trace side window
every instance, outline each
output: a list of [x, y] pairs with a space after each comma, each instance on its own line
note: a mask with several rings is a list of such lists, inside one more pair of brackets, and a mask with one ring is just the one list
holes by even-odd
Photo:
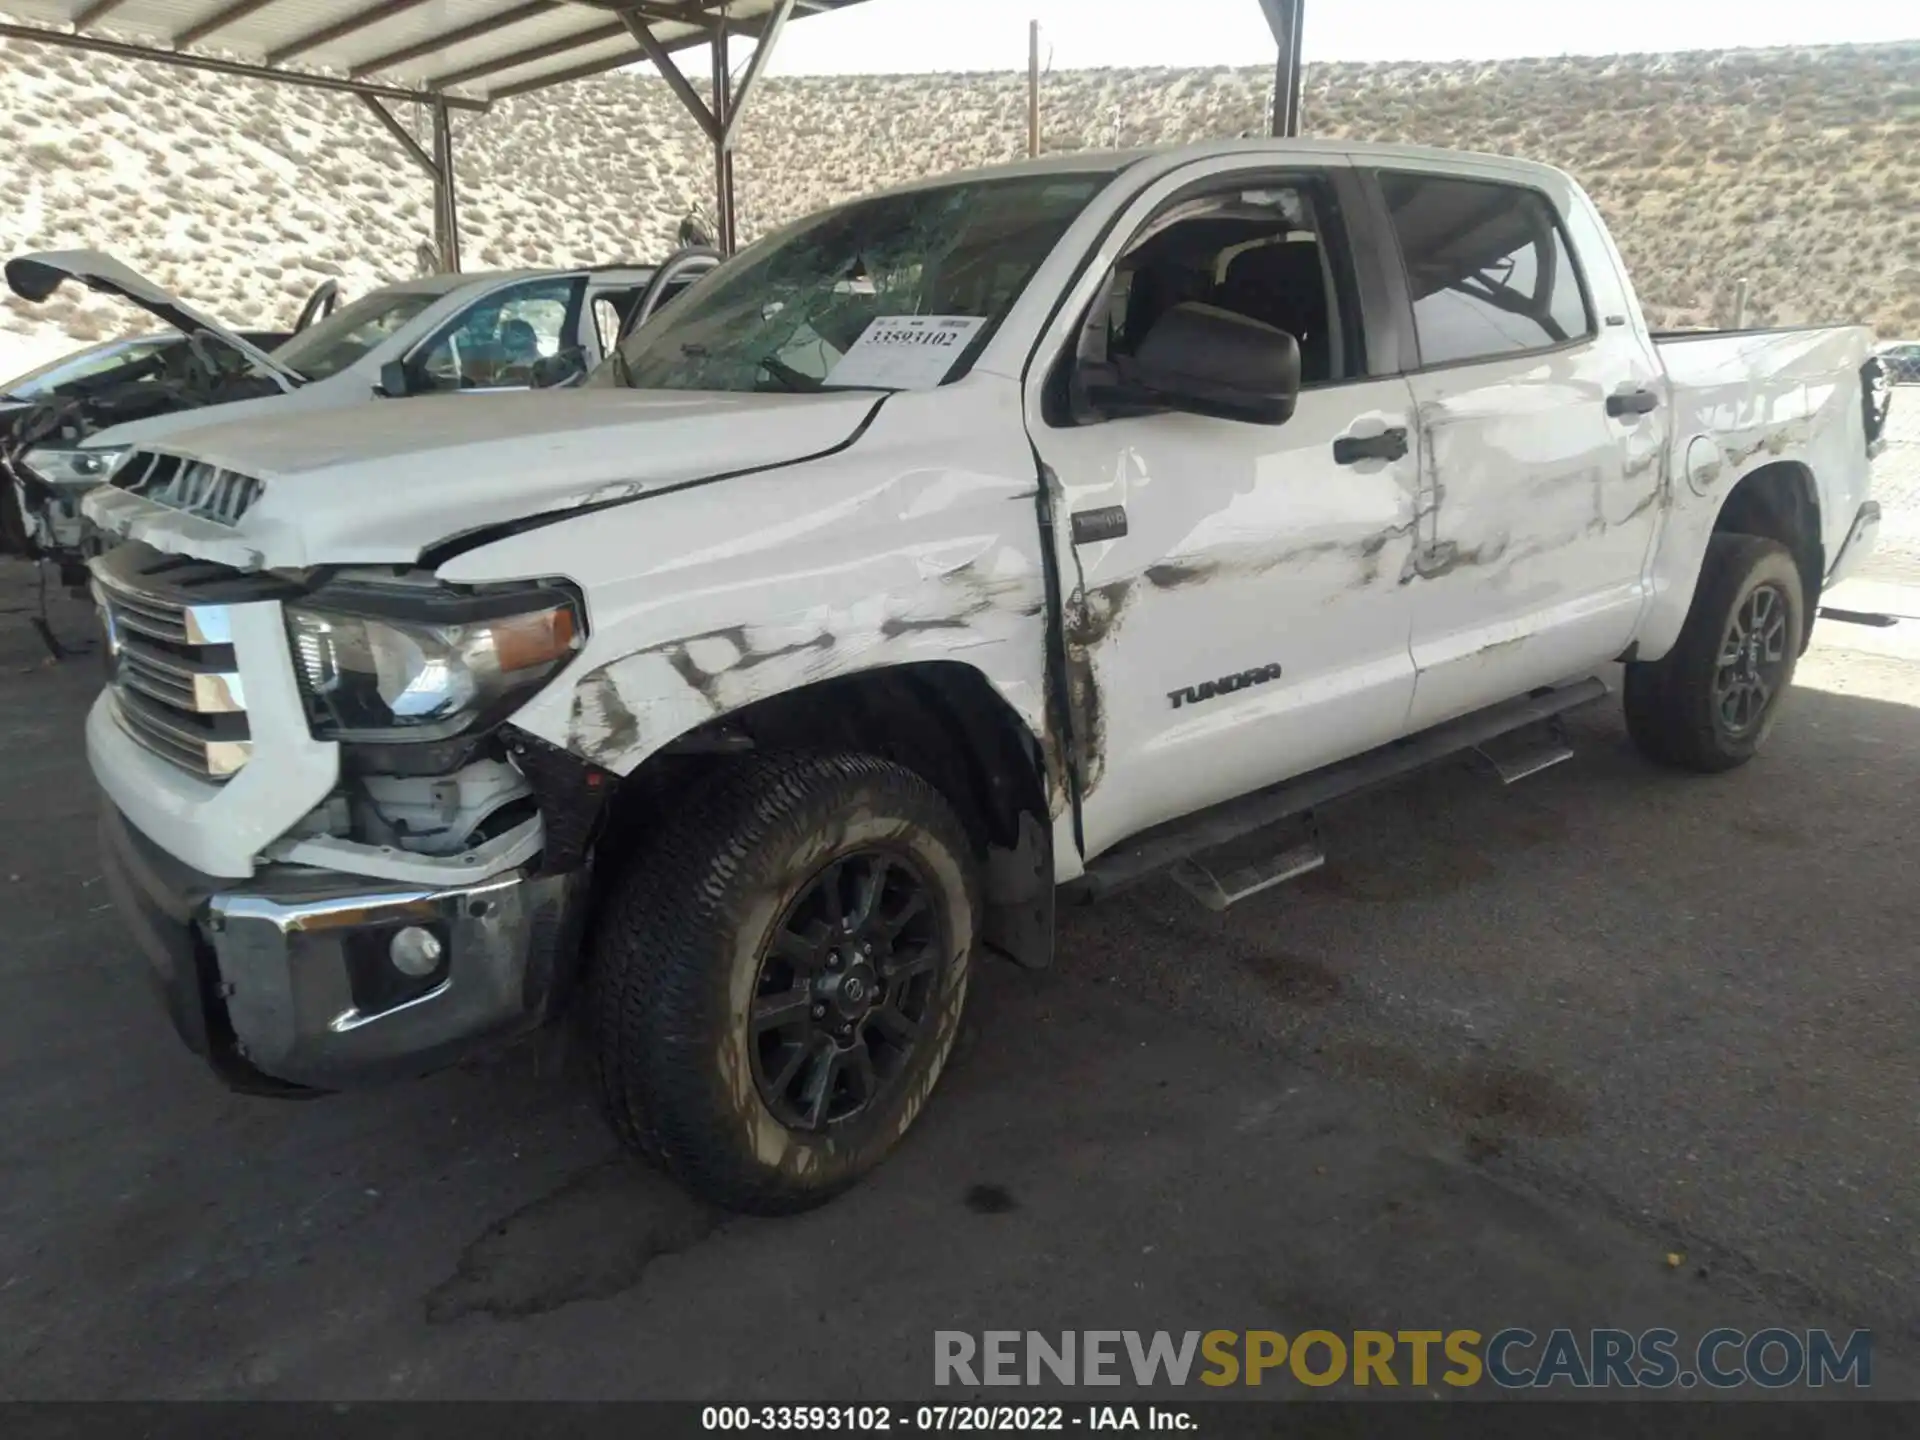
[[533, 281], [494, 292], [477, 301], [447, 325], [412, 361], [422, 390], [442, 391], [528, 387], [532, 382], [534, 364], [570, 343], [570, 318], [577, 313], [583, 284], [576, 278], [558, 277]]
[[1300, 345], [1302, 386], [1329, 384], [1364, 374], [1349, 258], [1328, 188], [1312, 183], [1242, 184], [1179, 202], [1147, 224], [1118, 262], [1084, 322], [1066, 404], [1079, 424], [1104, 418], [1088, 394], [1121, 371], [1158, 319], [1179, 304], [1201, 303], [1232, 311], [1290, 333]]
[[700, 276], [691, 275], [685, 278], [673, 281], [664, 287], [653, 312], [656, 316], [682, 296]]
[[1407, 271], [1423, 365], [1498, 358], [1551, 347], [1595, 333], [1592, 318], [1562, 227], [1550, 202], [1537, 191], [1511, 185], [1430, 175], [1383, 173], [1380, 180]]
[[601, 354], [606, 355], [618, 341], [625, 312], [639, 298], [635, 292], [610, 291], [599, 294], [593, 301], [591, 311]]

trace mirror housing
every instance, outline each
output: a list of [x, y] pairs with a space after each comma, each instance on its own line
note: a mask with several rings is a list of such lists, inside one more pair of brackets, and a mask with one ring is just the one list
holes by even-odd
[[384, 363], [379, 370], [379, 391], [388, 398], [404, 398], [412, 392], [410, 373], [404, 361], [393, 360]]
[[1123, 388], [1138, 399], [1169, 409], [1236, 421], [1272, 425], [1284, 424], [1294, 413], [1302, 380], [1299, 344], [1293, 335], [1231, 311], [1191, 301], [1174, 306], [1153, 325], [1130, 362], [1122, 362]]
[[543, 356], [534, 363], [531, 374], [531, 387], [535, 389], [554, 388], [567, 385], [584, 376], [587, 370], [585, 350], [578, 345], [560, 348], [553, 356]]

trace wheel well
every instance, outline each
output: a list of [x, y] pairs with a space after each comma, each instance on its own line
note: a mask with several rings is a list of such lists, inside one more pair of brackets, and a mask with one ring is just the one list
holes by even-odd
[[1741, 479], [1724, 502], [1714, 524], [1714, 531], [1754, 535], [1779, 541], [1794, 556], [1801, 578], [1809, 622], [1816, 611], [1825, 570], [1819, 505], [1813, 477], [1803, 464], [1784, 462], [1764, 466]]
[[672, 810], [676, 795], [744, 751], [801, 750], [866, 753], [890, 760], [920, 775], [954, 806], [983, 865], [989, 910], [985, 938], [1023, 963], [1043, 966], [1050, 959], [1052, 922], [1051, 823], [1041, 746], [1024, 722], [977, 669], [957, 662], [932, 662], [881, 669], [807, 685], [729, 713], [677, 739], [622, 781], [610, 807], [603, 847], [617, 853], [641, 847], [650, 825]]

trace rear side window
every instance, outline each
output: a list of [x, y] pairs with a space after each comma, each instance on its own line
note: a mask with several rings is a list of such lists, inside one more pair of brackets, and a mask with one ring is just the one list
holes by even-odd
[[1552, 347], [1593, 334], [1592, 318], [1564, 233], [1550, 202], [1539, 192], [1517, 186], [1431, 175], [1384, 173], [1380, 180], [1406, 266], [1423, 364], [1430, 366], [1514, 355]]

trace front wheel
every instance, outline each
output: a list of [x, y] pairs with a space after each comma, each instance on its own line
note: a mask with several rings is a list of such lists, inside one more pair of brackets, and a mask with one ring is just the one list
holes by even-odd
[[588, 1016], [603, 1105], [622, 1140], [661, 1161], [691, 1189], [727, 1209], [772, 1215], [808, 1208], [836, 1195], [881, 1161], [916, 1119], [951, 1053], [964, 1005], [979, 913], [976, 870], [966, 832], [943, 797], [914, 773], [875, 757], [776, 755], [731, 764], [683, 800], [613, 889], [590, 956]]
[[1630, 735], [1644, 754], [1660, 763], [1708, 773], [1729, 770], [1750, 760], [1767, 738], [1791, 680], [1806, 631], [1805, 601], [1799, 571], [1789, 551], [1776, 541], [1742, 534], [1720, 533], [1712, 535], [1693, 603], [1675, 647], [1659, 661], [1628, 664], [1623, 705]]

